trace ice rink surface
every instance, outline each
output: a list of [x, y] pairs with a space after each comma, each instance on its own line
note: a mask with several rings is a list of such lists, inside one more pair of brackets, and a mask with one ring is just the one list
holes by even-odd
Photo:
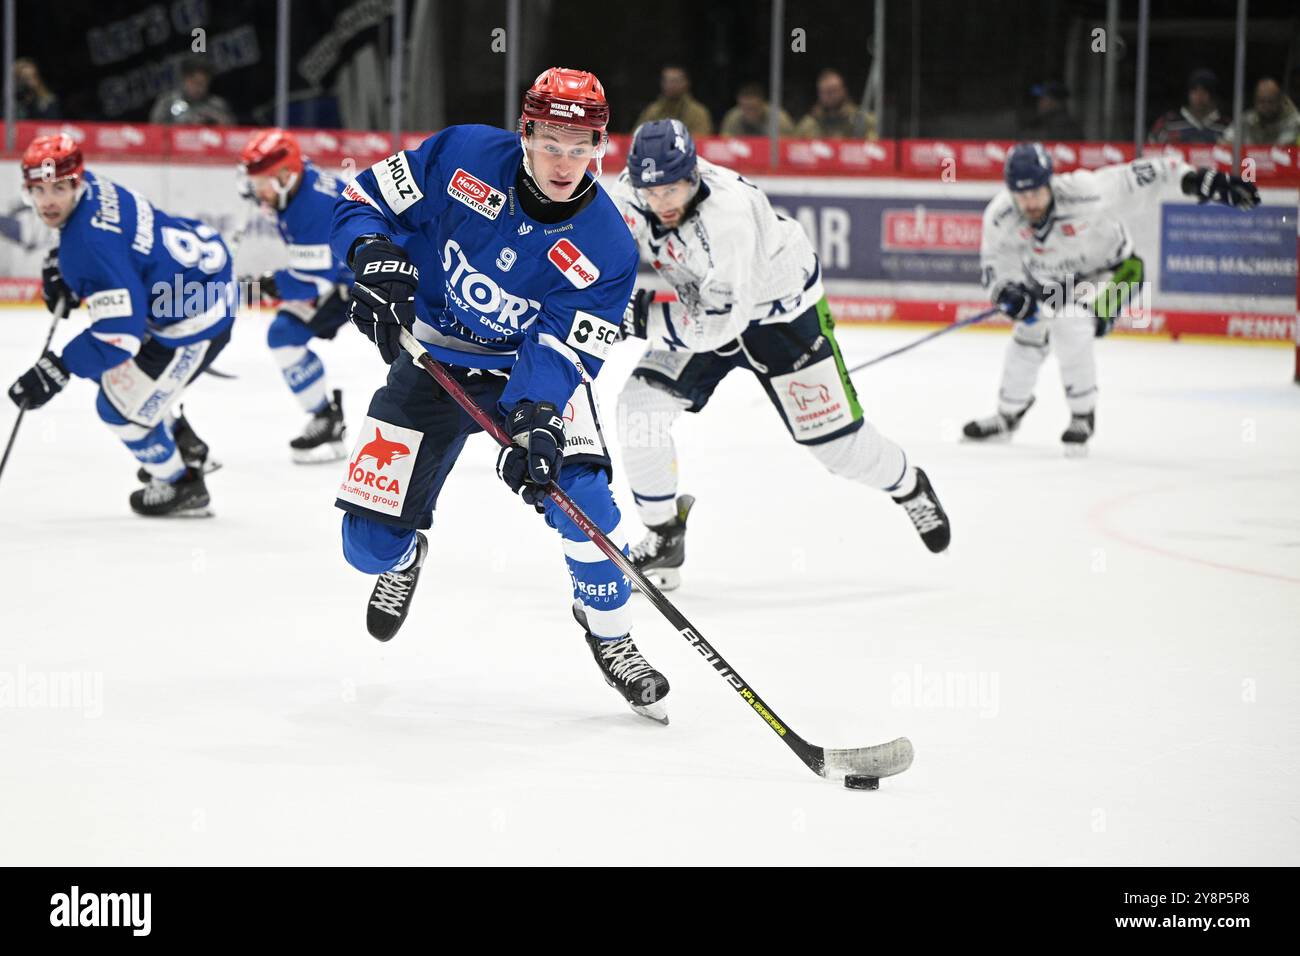
[[[293, 466], [285, 446], [303, 422], [264, 346], [266, 317], [245, 316], [217, 365], [238, 381], [201, 380], [186, 403], [188, 417], [226, 467], [209, 477], [214, 519], [151, 522], [129, 514], [135, 464], [93, 413], [93, 387], [81, 379], [25, 420], [0, 495], [0, 864], [460, 863], [1001, 864], [1300, 864], [1300, 714], [1300, 398], [1289, 349], [1111, 339], [1098, 343], [1102, 394], [1092, 455], [1067, 461], [1057, 439], [1068, 418], [1053, 359], [1045, 367], [1037, 402], [1013, 445], [977, 447], [957, 442], [962, 421], [991, 412], [1006, 332], [958, 332], [855, 376], [868, 416], [928, 471], [953, 521], [953, 548], [934, 558], [886, 496], [825, 474], [787, 435], [752, 377], [733, 372], [705, 412], [678, 427], [682, 490], [695, 495], [684, 584], [671, 597], [792, 728], [820, 746], [862, 746], [907, 734], [917, 746], [914, 768], [871, 792], [850, 792], [813, 776], [640, 597], [635, 638], [672, 683], [669, 728], [635, 717], [603, 682], [569, 613], [570, 585], [555, 535], [497, 482], [489, 439], [472, 438], [445, 489], [412, 617], [390, 645], [367, 637], [363, 616], [371, 581], [343, 563], [333, 496], [343, 466]], [[383, 371], [374, 350], [349, 330], [319, 347], [354, 430]], [[49, 317], [0, 311], [0, 377], [6, 385], [34, 360]], [[919, 330], [842, 328], [840, 341], [851, 364], [913, 339]], [[616, 434], [615, 397], [639, 350], [622, 345], [599, 378], [608, 438]], [[615, 485], [626, 512], [631, 501], [620, 473]], [[14, 420], [3, 401], [0, 440]]]

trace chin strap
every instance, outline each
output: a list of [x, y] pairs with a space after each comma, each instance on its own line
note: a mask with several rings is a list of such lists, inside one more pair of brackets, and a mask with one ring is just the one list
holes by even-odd
[[[526, 177], [535, 186], [538, 197], [541, 201], [549, 203], [555, 201], [546, 196], [545, 192], [540, 186], [532, 170], [529, 155], [529, 150], [525, 136], [521, 134], [520, 143], [523, 153], [523, 166]], [[590, 182], [586, 188], [562, 201], [571, 202], [579, 199], [594, 187], [597, 181], [603, 174], [603, 162], [604, 148], [602, 147], [594, 156], [596, 167], [596, 173], [594, 177], [590, 177]], [[588, 175], [585, 168], [583, 174]]]

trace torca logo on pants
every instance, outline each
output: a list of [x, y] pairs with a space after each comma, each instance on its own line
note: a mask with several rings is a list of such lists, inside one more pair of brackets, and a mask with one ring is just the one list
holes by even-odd
[[360, 432], [360, 437], [347, 466], [347, 473], [339, 489], [339, 500], [394, 516], [402, 514], [406, 490], [413, 476], [417, 454], [424, 436], [421, 431], [397, 425], [368, 416]]
[[362, 446], [350, 469], [352, 479], [368, 486], [372, 485], [380, 489], [395, 492], [401, 491], [395, 479], [391, 482], [380, 476], [370, 473], [360, 465], [367, 458], [374, 458], [376, 472], [381, 472], [396, 461], [410, 456], [410, 450], [407, 445], [386, 439], [379, 427], [375, 427], [375, 437]]

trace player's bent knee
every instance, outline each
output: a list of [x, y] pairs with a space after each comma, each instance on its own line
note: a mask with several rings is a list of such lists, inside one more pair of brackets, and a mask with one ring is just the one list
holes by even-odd
[[381, 574], [393, 568], [409, 550], [416, 530], [390, 526], [347, 512], [342, 521], [342, 545], [345, 558], [351, 566], [366, 574]]
[[99, 417], [102, 421], [111, 426], [119, 426], [128, 425], [128, 420], [112, 405], [101, 388], [97, 395], [96, 402], [96, 410]]

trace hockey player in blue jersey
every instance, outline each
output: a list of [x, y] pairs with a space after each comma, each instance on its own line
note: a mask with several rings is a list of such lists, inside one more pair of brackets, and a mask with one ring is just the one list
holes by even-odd
[[429, 542], [419, 529], [430, 529], [440, 489], [476, 424], [407, 357], [399, 342], [399, 329], [408, 328], [481, 405], [502, 415], [516, 444], [500, 451], [497, 474], [559, 532], [574, 586], [574, 611], [604, 677], [638, 713], [663, 721], [667, 681], [643, 657], [630, 637], [630, 582], [545, 496], [544, 488], [553, 478], [618, 546], [627, 544], [609, 484], [609, 462], [591, 385], [620, 329], [637, 270], [637, 251], [618, 212], [586, 168], [604, 154], [609, 110], [600, 83], [588, 72], [556, 68], [544, 71], [526, 93], [518, 131], [455, 125], [370, 167], [347, 185], [335, 211], [332, 247], [355, 271], [351, 318], [391, 365], [386, 385], [377, 391], [339, 492], [345, 557], [356, 569], [379, 576], [367, 610], [367, 629], [379, 640], [390, 640], [406, 617]]
[[203, 475], [208, 449], [183, 419], [170, 416], [186, 388], [206, 369], [229, 341], [236, 310], [236, 292], [228, 249], [215, 229], [202, 222], [168, 215], [137, 193], [85, 169], [79, 145], [68, 134], [36, 138], [24, 153], [21, 162], [24, 192], [43, 222], [60, 233], [60, 244], [43, 269], [43, 295], [52, 312], [61, 300], [70, 308], [86, 304], [92, 324], [66, 344], [61, 356], [48, 351], [7, 392], [15, 404], [35, 409], [45, 405], [74, 375], [98, 382], [97, 413], [141, 464], [150, 483], [130, 495], [130, 508], [144, 516], [207, 515], [210, 502]]
[[255, 278], [262, 297], [281, 300], [266, 340], [290, 390], [310, 419], [302, 433], [290, 441], [291, 458], [300, 464], [340, 460], [346, 454], [341, 391], [328, 389], [324, 365], [308, 344], [313, 338], [332, 339], [347, 321], [352, 273], [329, 249], [329, 234], [333, 209], [343, 183], [303, 159], [298, 141], [291, 133], [277, 128], [256, 132], [240, 154], [241, 192], [275, 217], [277, 227], [288, 248], [289, 266]]

